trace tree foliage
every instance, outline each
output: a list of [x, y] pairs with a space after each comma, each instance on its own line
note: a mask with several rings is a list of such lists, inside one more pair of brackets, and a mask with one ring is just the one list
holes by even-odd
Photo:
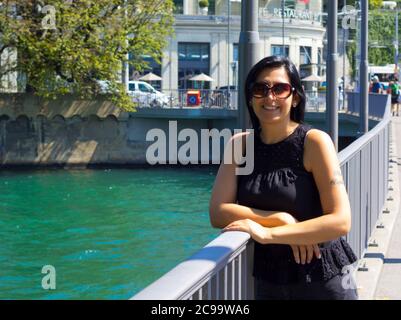
[[150, 56], [159, 62], [168, 37], [172, 33], [173, 13], [173, 0], [59, 0], [26, 0], [24, 1], [3, 1], [0, 7], [0, 53], [9, 48], [17, 49], [18, 58], [17, 65], [6, 68], [4, 65], [1, 70], [2, 74], [16, 70], [26, 76], [27, 84], [37, 95], [47, 98], [53, 98], [61, 94], [74, 93], [86, 98], [91, 98], [102, 90], [98, 80], [107, 81], [111, 100], [118, 106], [131, 111], [133, 104], [121, 82], [121, 73], [122, 63], [127, 61], [128, 52], [134, 58], [128, 62], [137, 70], [143, 70], [146, 64], [141, 57], [145, 55]]
[[[395, 56], [395, 41], [396, 35], [395, 20], [396, 10], [382, 10], [380, 2], [369, 1], [370, 7], [375, 9], [369, 10], [369, 32], [368, 39], [369, 43], [368, 50], [368, 54], [369, 64], [374, 65], [380, 65], [393, 64]], [[354, 42], [349, 44], [347, 48], [347, 55], [353, 70], [351, 71], [353, 78], [355, 75], [356, 69], [360, 67], [356, 65], [356, 58], [357, 48], [360, 44], [355, 42], [357, 39], [355, 30], [350, 32]], [[396, 7], [401, 8], [401, 1], [397, 0], [398, 6]], [[398, 30], [399, 39], [401, 40], [400, 27]], [[399, 27], [401, 24], [401, 18], [399, 15]]]
[[390, 64], [394, 63], [395, 51], [395, 40], [396, 36], [395, 23], [395, 16], [394, 12], [389, 12], [371, 11], [369, 15], [369, 62], [374, 65], [381, 65]]
[[383, 0], [369, 0], [369, 9], [378, 9], [382, 7]]

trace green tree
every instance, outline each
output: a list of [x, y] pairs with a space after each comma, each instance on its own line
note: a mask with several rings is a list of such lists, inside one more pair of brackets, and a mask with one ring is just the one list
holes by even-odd
[[[399, 34], [399, 39], [401, 39], [400, 31], [395, 31], [395, 18], [396, 10], [389, 10], [375, 9], [373, 10], [369, 10], [369, 32], [368, 39], [369, 43], [368, 52], [369, 64], [374, 65], [385, 65], [394, 63], [395, 50], [394, 43], [396, 32]], [[356, 70], [360, 66], [356, 66], [356, 62], [355, 58], [357, 45], [359, 46], [359, 43], [354, 42], [349, 44], [347, 48], [347, 53], [352, 69], [352, 76], [355, 76]], [[356, 31], [350, 29], [350, 35], [356, 42]], [[399, 8], [401, 5], [401, 1], [397, 0]]]
[[378, 9], [382, 7], [383, 0], [369, 0], [369, 9]]
[[369, 14], [369, 63], [375, 65], [382, 65], [394, 63], [395, 47], [394, 48], [395, 32], [395, 12], [391, 11], [371, 11]]
[[74, 93], [86, 98], [90, 98], [102, 91], [98, 80], [108, 81], [110, 98], [116, 105], [127, 110], [133, 110], [134, 105], [121, 82], [121, 70], [123, 62], [127, 62], [128, 52], [134, 58], [128, 62], [137, 70], [142, 71], [147, 65], [141, 57], [145, 55], [152, 56], [159, 64], [163, 49], [167, 43], [167, 37], [172, 33], [173, 15], [173, 0], [58, 0], [27, 0], [25, 1], [3, 1], [0, 7], [0, 54], [8, 49], [17, 50], [18, 60], [16, 64], [1, 67], [0, 76], [16, 70], [26, 76], [28, 87], [39, 96], [46, 98], [54, 98], [62, 94]]

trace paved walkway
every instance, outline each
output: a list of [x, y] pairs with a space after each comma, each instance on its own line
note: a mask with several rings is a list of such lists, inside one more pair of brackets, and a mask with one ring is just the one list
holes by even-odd
[[[385, 254], [382, 268], [374, 297], [375, 299], [384, 300], [401, 300], [401, 206], [399, 206], [398, 213], [393, 228], [388, 248]], [[394, 129], [392, 138], [395, 145], [395, 153], [392, 164], [398, 172], [398, 182], [401, 187], [401, 117], [392, 117]], [[399, 198], [401, 198], [401, 194], [397, 194]]]

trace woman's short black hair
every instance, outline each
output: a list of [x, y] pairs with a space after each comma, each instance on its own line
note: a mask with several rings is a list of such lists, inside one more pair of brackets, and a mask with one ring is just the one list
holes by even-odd
[[270, 56], [262, 59], [255, 65], [252, 68], [249, 72], [245, 84], [245, 95], [247, 107], [249, 112], [253, 127], [255, 130], [259, 129], [260, 125], [259, 121], [251, 105], [251, 89], [257, 78], [262, 71], [266, 69], [272, 69], [282, 67], [284, 67], [288, 75], [291, 84], [295, 89], [294, 94], [298, 95], [299, 101], [295, 108], [291, 108], [290, 115], [290, 120], [300, 123], [304, 122], [304, 118], [306, 99], [305, 95], [298, 72], [292, 61], [285, 57], [279, 56]]

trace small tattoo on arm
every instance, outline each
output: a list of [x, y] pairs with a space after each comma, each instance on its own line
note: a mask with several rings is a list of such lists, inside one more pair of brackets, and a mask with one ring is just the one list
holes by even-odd
[[335, 178], [334, 176], [334, 178], [330, 180], [330, 184], [333, 185], [337, 185], [344, 184], [342, 177], [342, 174], [340, 170], [335, 170], [334, 173]]

